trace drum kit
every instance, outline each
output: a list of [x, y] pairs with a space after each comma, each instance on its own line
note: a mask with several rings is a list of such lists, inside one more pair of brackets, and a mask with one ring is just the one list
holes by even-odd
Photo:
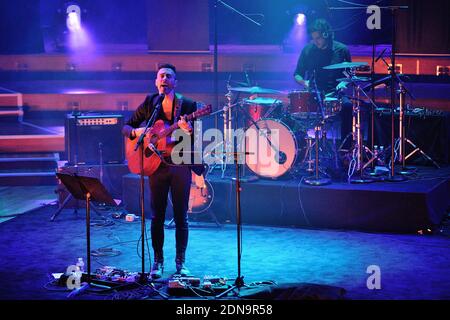
[[[231, 121], [243, 120], [241, 125], [246, 132], [251, 131], [259, 133], [245, 138], [245, 161], [246, 167], [259, 177], [276, 179], [289, 174], [294, 176], [304, 171], [311, 173], [315, 172], [314, 176], [305, 179], [305, 183], [312, 185], [322, 185], [330, 182], [330, 179], [321, 177], [320, 159], [327, 158], [337, 165], [337, 151], [334, 143], [334, 148], [326, 145], [330, 143], [327, 138], [327, 124], [335, 122], [342, 108], [342, 100], [340, 96], [332, 95], [325, 95], [317, 90], [295, 90], [287, 93], [287, 106], [282, 101], [281, 96], [286, 96], [286, 91], [282, 91], [254, 86], [247, 86], [233, 87], [228, 84], [228, 92], [226, 96], [228, 103], [223, 109], [224, 127], [224, 150], [226, 154], [229, 150], [228, 145], [232, 138], [230, 133], [233, 129]], [[353, 96], [358, 98], [353, 100], [353, 123], [352, 138], [357, 149], [357, 154], [361, 154], [362, 143], [360, 107], [358, 100], [361, 83], [368, 82], [369, 78], [355, 76], [356, 69], [368, 64], [364, 62], [345, 62], [327, 66], [323, 68], [328, 70], [343, 69], [345, 78], [337, 79], [338, 82], [353, 85]], [[238, 97], [237, 102], [231, 103], [235, 93]], [[324, 155], [326, 148], [335, 151]], [[361, 161], [358, 157], [357, 169], [361, 168]], [[265, 157], [266, 161], [260, 160], [270, 153], [274, 156]], [[233, 117], [232, 109], [237, 111]], [[239, 95], [246, 95], [241, 100]]]

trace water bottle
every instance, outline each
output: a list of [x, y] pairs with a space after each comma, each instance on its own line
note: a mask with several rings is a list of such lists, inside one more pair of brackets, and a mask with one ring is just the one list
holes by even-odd
[[76, 264], [76, 266], [79, 270], [80, 272], [84, 272], [84, 265], [85, 265], [83, 260], [84, 259], [80, 257], [79, 259], [78, 257], [78, 260]]

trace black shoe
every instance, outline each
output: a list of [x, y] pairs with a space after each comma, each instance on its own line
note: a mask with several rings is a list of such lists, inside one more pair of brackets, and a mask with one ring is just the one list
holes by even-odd
[[192, 275], [191, 274], [189, 270], [185, 265], [184, 263], [176, 263], [176, 274], [184, 277]]
[[163, 274], [163, 271], [164, 267], [162, 262], [154, 262], [152, 268], [152, 269], [150, 274], [151, 278], [156, 279], [161, 278]]

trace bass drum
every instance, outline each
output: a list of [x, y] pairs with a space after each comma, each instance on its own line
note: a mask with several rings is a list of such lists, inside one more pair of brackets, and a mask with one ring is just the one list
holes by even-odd
[[262, 177], [273, 178], [277, 178], [288, 172], [292, 167], [296, 161], [298, 148], [297, 138], [285, 123], [275, 119], [261, 119], [247, 129], [245, 137], [246, 164], [251, 171]]

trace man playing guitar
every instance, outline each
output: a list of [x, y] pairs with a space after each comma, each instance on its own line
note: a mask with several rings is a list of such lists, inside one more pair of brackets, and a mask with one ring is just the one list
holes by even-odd
[[[187, 214], [191, 184], [191, 167], [186, 165], [170, 165], [170, 155], [163, 151], [161, 154], [165, 161], [158, 161], [155, 171], [149, 176], [152, 219], [151, 220], [151, 229], [152, 245], [154, 253], [154, 260], [150, 276], [154, 278], [160, 278], [163, 272], [164, 264], [163, 246], [164, 242], [164, 224], [169, 190], [171, 192], [176, 230], [175, 234], [176, 240], [176, 273], [185, 276], [189, 275], [189, 271], [185, 265], [185, 255], [188, 242], [188, 218]], [[180, 115], [188, 115], [196, 111], [197, 103], [175, 92], [177, 82], [175, 65], [165, 64], [159, 67], [155, 81], [158, 93], [148, 95], [144, 101], [136, 110], [123, 127], [122, 133], [131, 140], [138, 138], [144, 129], [140, 126], [149, 120], [157, 105], [161, 103], [162, 107], [155, 120], [166, 125], [177, 125], [187, 135], [192, 136], [193, 131], [192, 124]], [[169, 136], [163, 139], [170, 139]]]

